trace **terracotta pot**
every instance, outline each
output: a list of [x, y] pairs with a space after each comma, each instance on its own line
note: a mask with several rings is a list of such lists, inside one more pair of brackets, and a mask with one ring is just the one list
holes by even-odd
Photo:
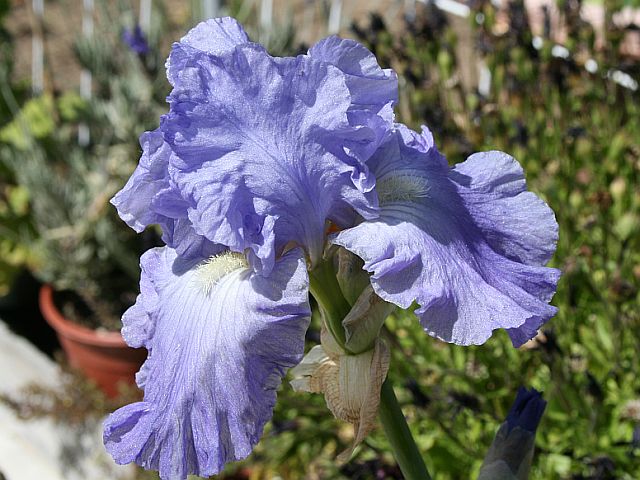
[[40, 308], [44, 317], [48, 323], [55, 331], [71, 366], [80, 370], [89, 378], [93, 380], [105, 394], [111, 397], [117, 396], [119, 383], [131, 384], [135, 383], [135, 375], [147, 356], [147, 352], [144, 348], [136, 349], [128, 347], [119, 332], [101, 331], [93, 330], [74, 323], [64, 317], [58, 310], [53, 301], [53, 291], [50, 285], [43, 285], [40, 290], [39, 299]]

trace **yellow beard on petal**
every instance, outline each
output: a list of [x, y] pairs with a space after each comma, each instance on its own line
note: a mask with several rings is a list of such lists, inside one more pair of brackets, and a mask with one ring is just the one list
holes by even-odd
[[400, 174], [389, 176], [377, 182], [376, 189], [379, 199], [381, 205], [386, 203], [398, 201], [410, 201], [422, 198], [428, 197], [429, 186], [425, 179], [417, 176], [405, 175]]
[[248, 268], [248, 263], [245, 256], [241, 253], [228, 251], [209, 258], [196, 267], [194, 279], [198, 286], [204, 293], [208, 295], [216, 284], [225, 276], [234, 271], [240, 269]]

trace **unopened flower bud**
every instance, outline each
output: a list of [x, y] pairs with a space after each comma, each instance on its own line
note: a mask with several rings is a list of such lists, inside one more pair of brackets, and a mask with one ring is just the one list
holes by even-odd
[[345, 346], [347, 350], [353, 353], [359, 353], [371, 349], [387, 316], [395, 309], [395, 305], [385, 301], [375, 294], [371, 285], [368, 285], [362, 292], [348, 314], [343, 320], [342, 325], [345, 331]]
[[508, 414], [505, 422], [501, 425], [487, 454], [477, 480], [527, 480], [534, 451], [535, 435], [536, 430], [546, 406], [546, 402], [542, 397], [541, 393], [534, 389], [528, 390], [522, 387], [518, 391], [516, 398]]

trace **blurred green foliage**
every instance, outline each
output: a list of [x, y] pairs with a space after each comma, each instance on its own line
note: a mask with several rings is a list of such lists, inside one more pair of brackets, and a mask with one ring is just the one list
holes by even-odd
[[[542, 389], [549, 404], [539, 430], [532, 479], [640, 479], [640, 419], [628, 414], [628, 402], [640, 398], [640, 293], [640, 92], [627, 89], [611, 80], [615, 69], [640, 79], [639, 61], [620, 56], [619, 47], [625, 32], [614, 28], [610, 14], [625, 5], [623, 1], [607, 3], [604, 48], [596, 49], [594, 29], [580, 20], [576, 1], [559, 3], [568, 27], [567, 58], [553, 56], [553, 41], [544, 37], [536, 49], [521, 2], [511, 2], [508, 29], [490, 2], [477, 1], [468, 23], [455, 23], [431, 6], [419, 6], [417, 14], [400, 27], [389, 28], [378, 15], [352, 26], [353, 35], [370, 47], [384, 67], [392, 67], [400, 74], [399, 120], [417, 128], [424, 123], [433, 131], [438, 145], [455, 164], [474, 151], [493, 149], [508, 151], [524, 165], [530, 188], [544, 198], [555, 211], [561, 228], [558, 250], [552, 264], [565, 272], [553, 302], [560, 312], [528, 347], [516, 351], [502, 331], [481, 347], [461, 347], [445, 344], [425, 335], [412, 315], [401, 312], [389, 319], [385, 333], [392, 352], [391, 380], [435, 480], [473, 478], [520, 385]], [[19, 110], [7, 117], [6, 91], [0, 104], [0, 168], [5, 179], [0, 184], [0, 219], [2, 227], [21, 234], [0, 245], [0, 284], [6, 277], [6, 250], [17, 256], [12, 265], [25, 261], [45, 272], [44, 264], [79, 265], [67, 286], [117, 265], [133, 283], [140, 245], [129, 248], [133, 235], [105, 203], [130, 174], [138, 157], [137, 135], [156, 126], [168, 88], [162, 69], [168, 39], [176, 39], [175, 26], [164, 23], [161, 3], [157, 3], [149, 38], [153, 53], [144, 58], [127, 51], [119, 43], [120, 25], [132, 26], [132, 13], [119, 11], [102, 26], [106, 33], [97, 40], [78, 42], [78, 59], [95, 74], [96, 96], [90, 102], [68, 93], [28, 100], [13, 86]], [[372, 433], [347, 465], [338, 465], [334, 458], [350, 444], [352, 429], [333, 420], [320, 395], [295, 394], [286, 384], [281, 390], [273, 418], [256, 450], [246, 461], [229, 466], [223, 478], [284, 479], [401, 478], [381, 430]], [[490, 89], [482, 94], [462, 81], [460, 69], [481, 61], [491, 74]], [[293, 36], [287, 27], [270, 34], [272, 53], [295, 53]], [[251, 25], [255, 7], [240, 1], [229, 2], [231, 12], [247, 22], [256, 39], [266, 34]], [[80, 123], [91, 126], [91, 145], [79, 148], [75, 138]], [[471, 31], [470, 55], [460, 56], [461, 30]], [[308, 335], [310, 346], [318, 341], [319, 321], [315, 318]], [[50, 252], [45, 247], [23, 248], [45, 242], [55, 250], [43, 261], [33, 252]], [[595, 73], [584, 69], [589, 58], [597, 63]], [[53, 281], [55, 269], [41, 277]]]
[[[29, 233], [28, 218], [28, 191], [23, 187], [16, 185], [12, 178], [11, 172], [0, 161], [0, 296], [6, 294], [12, 279], [26, 259], [26, 250], [21, 247], [21, 240]], [[9, 3], [5, 0], [0, 0], [0, 92], [11, 92], [12, 96], [23, 96], [24, 92], [19, 86], [10, 87], [6, 80], [12, 73], [14, 49], [9, 33], [4, 27], [4, 18], [9, 12]], [[4, 95], [0, 95], [0, 128], [12, 120], [12, 111], [4, 100]]]

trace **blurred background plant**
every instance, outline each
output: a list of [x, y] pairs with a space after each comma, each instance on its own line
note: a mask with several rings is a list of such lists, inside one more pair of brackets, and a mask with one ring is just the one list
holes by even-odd
[[[8, 292], [9, 285], [20, 265], [26, 261], [25, 249], [21, 245], [20, 239], [24, 236], [24, 230], [29, 228], [26, 219], [28, 207], [27, 196], [27, 191], [16, 184], [11, 171], [4, 163], [0, 163], [0, 297]], [[4, 93], [11, 88], [7, 79], [12, 75], [14, 48], [11, 36], [4, 26], [5, 17], [8, 16], [10, 4], [3, 0], [0, 4], [0, 72], [0, 87]], [[5, 101], [0, 100], [0, 125], [4, 125], [12, 119], [12, 113]], [[11, 90], [11, 96], [23, 98], [27, 90], [15, 84]]]
[[[496, 431], [521, 384], [544, 391], [548, 406], [537, 435], [537, 452], [531, 479], [640, 479], [640, 309], [640, 139], [640, 62], [620, 46], [634, 27], [620, 27], [612, 18], [625, 4], [616, 0], [604, 2], [605, 25], [600, 34], [579, 16], [580, 2], [562, 1], [557, 6], [564, 20], [566, 41], [558, 45], [547, 30], [533, 34], [522, 1], [511, 1], [506, 9], [482, 0], [470, 4], [471, 13], [465, 21], [421, 3], [399, 23], [389, 24], [379, 15], [356, 19], [346, 35], [366, 43], [384, 66], [396, 69], [401, 81], [398, 119], [417, 128], [424, 122], [434, 133], [437, 143], [453, 164], [476, 150], [499, 149], [511, 153], [524, 165], [530, 189], [542, 195], [555, 211], [560, 225], [560, 239], [553, 265], [565, 271], [553, 302], [560, 311], [537, 338], [518, 351], [501, 332], [482, 347], [455, 347], [427, 337], [410, 314], [398, 313], [389, 320], [385, 333], [393, 355], [390, 373], [411, 428], [436, 479], [466, 479], [475, 477]], [[3, 82], [0, 126], [2, 252], [12, 253], [0, 256], [0, 285], [21, 264], [27, 264], [44, 279], [66, 289], [86, 285], [91, 295], [115, 280], [135, 295], [138, 253], [158, 240], [153, 230], [141, 245], [106, 202], [131, 173], [139, 155], [137, 135], [156, 126], [168, 90], [162, 66], [170, 44], [193, 18], [181, 23], [167, 20], [171, 11], [156, 1], [146, 36], [151, 51], [143, 56], [125, 48], [121, 31], [135, 27], [133, 11], [105, 2], [94, 38], [77, 44], [78, 59], [94, 76], [94, 97], [84, 100], [72, 91], [60, 91], [30, 99], [24, 86]], [[350, 444], [350, 429], [332, 419], [321, 396], [296, 394], [285, 384], [263, 440], [248, 460], [229, 467], [223, 478], [401, 478], [382, 432], [371, 434], [347, 465], [335, 464], [335, 456]], [[231, 1], [226, 10], [246, 23], [255, 40], [268, 41], [273, 54], [295, 54], [302, 50], [291, 19], [284, 15], [272, 31], [261, 30], [255, 3]], [[77, 137], [78, 125], [90, 125], [90, 144], [79, 147]], [[308, 335], [311, 344], [318, 341], [319, 322], [315, 321]], [[121, 296], [119, 309], [134, 298]]]
[[[0, 293], [6, 293], [11, 279], [22, 266], [27, 266], [40, 281], [51, 284], [66, 295], [58, 295], [62, 310], [68, 318], [94, 328], [120, 329], [120, 315], [135, 299], [139, 274], [138, 260], [141, 252], [159, 243], [159, 231], [148, 231], [141, 239], [116, 216], [108, 201], [124, 184], [136, 165], [139, 154], [138, 138], [141, 132], [155, 128], [160, 115], [166, 111], [165, 97], [170, 89], [163, 69], [170, 40], [180, 36], [175, 25], [168, 25], [165, 5], [155, 3], [148, 32], [141, 32], [132, 7], [103, 0], [98, 2], [92, 34], [79, 36], [73, 45], [76, 61], [92, 84], [87, 95], [72, 89], [56, 90], [55, 84], [40, 95], [29, 98], [27, 84], [11, 85], [13, 51], [11, 41], [3, 42], [0, 108], [0, 165], [2, 175], [0, 209], [2, 235], [0, 243]], [[275, 54], [292, 50], [293, 30], [291, 19], [285, 19], [281, 27], [269, 33], [253, 27], [254, 35], [263, 37]], [[241, 1], [230, 7], [240, 16], [250, 15]], [[1, 33], [8, 41], [11, 36], [3, 29]]]
[[9, 67], [2, 70], [2, 97], [4, 110], [12, 116], [0, 129], [0, 160], [5, 173], [9, 223], [3, 222], [3, 228], [10, 234], [3, 236], [3, 247], [13, 254], [6, 257], [12, 268], [23, 261], [40, 281], [53, 284], [57, 290], [69, 292], [62, 311], [70, 318], [93, 328], [120, 329], [120, 315], [135, 299], [139, 274], [139, 254], [159, 241], [157, 233], [151, 230], [140, 238], [116, 217], [108, 201], [122, 186], [135, 166], [139, 148], [137, 138], [139, 133], [152, 127], [163, 110], [164, 97], [168, 88], [157, 48], [140, 55], [128, 47], [121, 38], [123, 21], [113, 19], [115, 13], [104, 7], [97, 28], [99, 35], [80, 38], [74, 46], [78, 61], [94, 79], [91, 98], [83, 98], [74, 90], [46, 92], [33, 98], [21, 96], [8, 86]]

